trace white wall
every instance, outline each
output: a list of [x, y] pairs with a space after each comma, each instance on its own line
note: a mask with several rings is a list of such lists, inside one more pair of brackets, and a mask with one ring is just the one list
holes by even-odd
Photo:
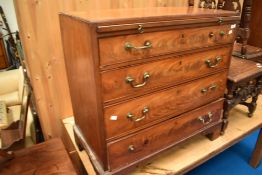
[[[2, 6], [4, 12], [8, 23], [11, 31], [12, 32], [18, 31], [18, 28], [16, 16], [14, 7], [13, 0], [0, 0], [0, 6]], [[7, 34], [5, 33], [7, 32], [3, 31], [2, 30], [3, 34]], [[2, 20], [1, 16], [0, 19], [1, 20]]]

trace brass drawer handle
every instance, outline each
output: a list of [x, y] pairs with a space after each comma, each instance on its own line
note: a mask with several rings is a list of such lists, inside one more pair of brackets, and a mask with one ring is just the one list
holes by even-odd
[[210, 111], [207, 116], [208, 118], [208, 120], [205, 119], [205, 116], [200, 116], [199, 115], [198, 120], [204, 124], [205, 125], [206, 125], [212, 122], [213, 119], [212, 118], [213, 115]]
[[212, 38], [216, 35], [212, 32], [210, 32], [209, 35], [210, 38]]
[[202, 90], [201, 88], [201, 93], [205, 94], [206, 92], [207, 94], [208, 90], [207, 88], [203, 88]]
[[125, 47], [126, 50], [131, 50], [132, 49], [139, 50], [152, 48], [152, 43], [150, 41], [146, 41], [144, 44], [144, 46], [141, 46], [137, 47], [132, 45], [131, 43], [127, 42], [126, 42], [124, 47]]
[[139, 88], [145, 86], [150, 76], [151, 75], [147, 72], [145, 72], [143, 78], [143, 82], [139, 84], [135, 84], [134, 82], [134, 78], [130, 77], [132, 76], [127, 76], [126, 78], [126, 82], [133, 88]]
[[219, 18], [218, 21], [219, 24], [223, 24], [224, 21], [223, 18]]
[[216, 90], [217, 86], [216, 84], [211, 84], [213, 85], [209, 86], [209, 90], [213, 90], [211, 91]]
[[217, 67], [219, 63], [223, 60], [222, 57], [218, 57], [220, 56], [216, 57], [214, 62], [212, 63], [213, 62], [209, 59], [205, 60], [205, 62], [209, 68], [213, 68]]
[[134, 145], [129, 145], [128, 150], [131, 152], [135, 151], [135, 149]]
[[204, 94], [210, 92], [208, 91], [213, 91], [217, 89], [217, 85], [215, 84], [214, 84], [210, 85], [210, 86], [206, 88], [202, 88], [201, 90], [201, 94], [202, 92]]
[[142, 117], [135, 117], [130, 111], [127, 115], [127, 118], [130, 119], [135, 122], [139, 122], [145, 119], [146, 118], [146, 114], [149, 112], [149, 108], [148, 107], [144, 107], [144, 109], [142, 111]]
[[225, 34], [225, 32], [224, 31], [220, 31], [220, 35], [222, 38]]

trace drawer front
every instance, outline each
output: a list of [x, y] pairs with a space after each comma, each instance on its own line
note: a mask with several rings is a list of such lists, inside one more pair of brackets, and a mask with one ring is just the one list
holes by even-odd
[[126, 134], [130, 131], [138, 128], [146, 125], [153, 121], [163, 119], [167, 117], [172, 117], [196, 108], [213, 101], [221, 97], [223, 97], [226, 84], [227, 72], [223, 72], [185, 84], [171, 88], [165, 91], [154, 93], [119, 104], [113, 106], [105, 107], [104, 112], [105, 121], [107, 136], [107, 138], [112, 138], [121, 135]]
[[212, 46], [219, 44], [233, 43], [235, 36], [235, 29], [231, 29], [231, 25], [221, 25], [223, 26], [204, 27], [200, 28], [188, 29], [182, 29], [159, 32], [145, 33], [144, 34], [128, 35], [113, 37], [99, 39], [100, 63], [102, 66], [125, 62], [135, 60], [141, 59], [153, 56], [182, 51]]
[[155, 88], [168, 86], [173, 85], [184, 82], [203, 76], [207, 75], [211, 73], [228, 67], [231, 56], [232, 47], [227, 47], [218, 49], [202, 52], [185, 55], [177, 57], [171, 57], [167, 59], [144, 64], [137, 66], [120, 69], [112, 71], [107, 71], [102, 73], [102, 84], [103, 96], [104, 102], [108, 102], [115, 99], [123, 98], [144, 93], [149, 91]]
[[221, 119], [221, 114], [223, 106], [223, 100], [219, 100], [208, 105], [197, 109], [193, 111], [186, 113], [176, 118], [171, 119], [154, 126], [141, 131], [135, 134], [108, 144], [109, 162], [111, 170], [115, 169], [119, 167], [124, 166], [147, 156], [176, 143], [191, 136], [212, 125], [219, 122]]

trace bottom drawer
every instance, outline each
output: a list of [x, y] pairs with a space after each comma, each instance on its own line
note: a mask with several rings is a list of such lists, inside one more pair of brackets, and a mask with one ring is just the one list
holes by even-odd
[[179, 142], [191, 136], [195, 135], [200, 132], [221, 121], [221, 115], [223, 107], [223, 98], [217, 101], [204, 106], [197, 109], [181, 115], [175, 118], [170, 119], [166, 121], [136, 133], [115, 141], [108, 144], [108, 156], [110, 171], [127, 165], [140, 159], [155, 153], [162, 149]]

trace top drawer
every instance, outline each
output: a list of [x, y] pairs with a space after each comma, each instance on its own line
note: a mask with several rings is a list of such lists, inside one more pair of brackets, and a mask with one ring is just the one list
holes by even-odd
[[234, 41], [235, 35], [234, 29], [231, 29], [231, 25], [220, 25], [222, 26], [217, 26], [187, 29], [180, 29], [148, 33], [131, 35], [126, 35], [99, 39], [100, 65], [103, 66], [120, 63], [142, 59], [149, 57], [167, 54], [169, 53], [183, 51], [200, 48], [212, 46], [220, 44], [232, 43]]

